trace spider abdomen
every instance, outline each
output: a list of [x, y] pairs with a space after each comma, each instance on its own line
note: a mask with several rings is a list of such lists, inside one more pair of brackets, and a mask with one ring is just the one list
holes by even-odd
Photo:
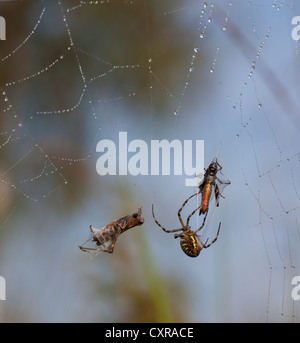
[[180, 243], [181, 247], [185, 254], [189, 256], [190, 257], [196, 257], [200, 254], [201, 248], [200, 244], [196, 236], [190, 236], [186, 235], [186, 236], [181, 237]]

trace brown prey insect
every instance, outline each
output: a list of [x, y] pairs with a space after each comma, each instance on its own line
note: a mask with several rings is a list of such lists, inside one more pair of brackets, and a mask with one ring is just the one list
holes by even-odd
[[[96, 254], [102, 252], [113, 253], [116, 242], [120, 235], [126, 231], [134, 227], [142, 225], [144, 223], [144, 219], [142, 216], [142, 208], [139, 208], [138, 211], [130, 215], [128, 215], [113, 221], [100, 229], [96, 229], [91, 224], [89, 228], [91, 233], [91, 237], [82, 245], [78, 247], [83, 251]], [[93, 247], [87, 247], [84, 245], [88, 242], [95, 243]]]
[[152, 204], [152, 212], [153, 218], [157, 225], [163, 230], [168, 233], [183, 231], [174, 235], [174, 238], [180, 238], [180, 245], [185, 254], [191, 257], [197, 257], [200, 253], [203, 248], [208, 248], [214, 243], [215, 243], [218, 237], [221, 225], [220, 221], [216, 237], [210, 242], [212, 243], [207, 244], [208, 238], [203, 244], [203, 242], [197, 233], [204, 227], [208, 211], [206, 211], [202, 224], [196, 231], [192, 231], [189, 222], [191, 218], [202, 206], [202, 205], [199, 206], [189, 215], [185, 225], [181, 216], [181, 212], [184, 207], [190, 199], [197, 195], [199, 193], [195, 193], [187, 199], [185, 201], [181, 207], [178, 211], [178, 216], [180, 223], [182, 227], [177, 229], [169, 230], [165, 229], [156, 219], [154, 213], [154, 207]]

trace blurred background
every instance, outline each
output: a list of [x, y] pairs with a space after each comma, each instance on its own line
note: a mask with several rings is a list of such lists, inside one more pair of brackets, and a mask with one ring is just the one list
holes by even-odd
[[[6, 40], [0, 41], [0, 174], [0, 274], [6, 280], [6, 300], [0, 301], [0, 322], [299, 322], [300, 306], [291, 296], [293, 276], [300, 275], [300, 219], [299, 142], [300, 112], [298, 75], [300, 71], [299, 42], [292, 37], [292, 17], [300, 15], [300, 5], [297, 0], [233, 1], [156, 0], [52, 1], [0, 1], [0, 15], [6, 19]], [[96, 166], [100, 153], [96, 152], [96, 144], [104, 138], [114, 141], [119, 155], [118, 138], [121, 131], [127, 132], [128, 140], [141, 139], [150, 144], [151, 140], [204, 140], [206, 168], [216, 155], [223, 168], [221, 177], [231, 180], [231, 185], [225, 189], [218, 208], [213, 209], [203, 232], [203, 239], [214, 239], [220, 220], [222, 224], [218, 241], [194, 259], [185, 256], [173, 234], [164, 233], [153, 221], [151, 207], [154, 203], [156, 219], [167, 229], [179, 228], [177, 212], [186, 198], [196, 191], [196, 187], [185, 187], [185, 176], [97, 175]], [[99, 228], [118, 218], [134, 212], [142, 205], [145, 224], [128, 231], [119, 237], [113, 254], [101, 253], [93, 260], [77, 247], [89, 238], [89, 225]], [[196, 198], [182, 210], [183, 221], [197, 207]], [[190, 222], [194, 229], [200, 226], [202, 219], [195, 215]]]

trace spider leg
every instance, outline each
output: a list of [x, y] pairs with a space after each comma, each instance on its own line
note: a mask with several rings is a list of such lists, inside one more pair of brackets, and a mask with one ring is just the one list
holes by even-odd
[[191, 198], [198, 194], [199, 193], [196, 193], [194, 194], [187, 199], [185, 201], [182, 205], [180, 209], [178, 211], [178, 217], [180, 222], [182, 226], [182, 227], [186, 227], [185, 226], [182, 219], [181, 214], [181, 212], [184, 207]]
[[[191, 219], [192, 215], [194, 215], [197, 211], [203, 207], [202, 203], [200, 206], [199, 206], [188, 216], [187, 221], [187, 226], [189, 225], [190, 217]], [[206, 215], [208, 212], [209, 211], [206, 211]], [[204, 221], [205, 223], [205, 218]]]
[[219, 233], [220, 231], [221, 223], [220, 221], [219, 225], [216, 237], [215, 238], [210, 244], [206, 245], [206, 242], [205, 245], [202, 247], [206, 248], [210, 247], [213, 243], [215, 243], [218, 238]]
[[201, 250], [203, 247], [206, 247], [206, 244], [208, 240], [208, 237], [207, 239], [204, 244], [203, 242], [199, 236], [197, 234], [197, 237], [200, 242], [202, 246]]
[[[206, 219], [208, 212], [209, 211], [206, 211], [202, 224], [194, 233], [197, 233], [198, 232], [204, 227]], [[197, 209], [194, 211], [195, 212]]]
[[154, 205], [152, 205], [152, 212], [153, 218], [157, 225], [164, 231], [168, 233], [177, 232], [182, 230], [182, 228], [172, 230], [168, 230], [163, 227], [156, 219], [154, 213]]

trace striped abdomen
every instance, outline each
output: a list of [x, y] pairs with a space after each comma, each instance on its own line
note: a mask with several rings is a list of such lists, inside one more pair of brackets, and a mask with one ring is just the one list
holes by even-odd
[[181, 247], [185, 254], [189, 256], [190, 257], [197, 257], [202, 249], [197, 238], [193, 236], [189, 236], [188, 235], [181, 237], [180, 243]]

